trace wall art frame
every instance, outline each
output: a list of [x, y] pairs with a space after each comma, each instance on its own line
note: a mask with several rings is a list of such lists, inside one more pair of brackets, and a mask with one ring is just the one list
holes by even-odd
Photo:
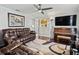
[[8, 13], [8, 27], [24, 27], [25, 25], [25, 16], [20, 15], [11, 13]]

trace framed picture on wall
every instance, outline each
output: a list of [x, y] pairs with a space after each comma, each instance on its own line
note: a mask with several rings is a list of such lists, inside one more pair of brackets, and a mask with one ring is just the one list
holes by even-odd
[[24, 27], [25, 25], [25, 17], [24, 16], [11, 13], [8, 13], [8, 26], [11, 27]]
[[48, 19], [46, 18], [42, 18], [44, 19], [40, 19], [40, 24], [43, 28], [43, 26], [46, 27], [47, 27], [48, 23]]

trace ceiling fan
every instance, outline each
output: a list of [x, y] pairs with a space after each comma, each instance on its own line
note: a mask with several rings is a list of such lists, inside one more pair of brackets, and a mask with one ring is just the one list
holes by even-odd
[[53, 9], [52, 7], [44, 8], [42, 8], [42, 4], [36, 4], [38, 5], [34, 4], [34, 7], [39, 11], [37, 12], [41, 12], [44, 16], [44, 11], [48, 10]]

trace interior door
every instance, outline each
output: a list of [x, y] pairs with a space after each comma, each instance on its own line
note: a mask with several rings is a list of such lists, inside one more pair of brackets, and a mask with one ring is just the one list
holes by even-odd
[[50, 28], [48, 19], [42, 19], [41, 21], [41, 18], [38, 22], [38, 34], [40, 38], [40, 36], [43, 37], [49, 37], [50, 32], [49, 29], [50, 29], [49, 26]]

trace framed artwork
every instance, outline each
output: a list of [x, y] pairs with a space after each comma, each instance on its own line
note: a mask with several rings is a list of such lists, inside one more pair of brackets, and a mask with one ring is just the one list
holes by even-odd
[[8, 26], [11, 27], [24, 27], [25, 25], [25, 17], [23, 16], [11, 13], [8, 13]]
[[48, 23], [48, 19], [44, 18], [45, 19], [41, 19], [40, 22], [41, 26], [47, 27]]

